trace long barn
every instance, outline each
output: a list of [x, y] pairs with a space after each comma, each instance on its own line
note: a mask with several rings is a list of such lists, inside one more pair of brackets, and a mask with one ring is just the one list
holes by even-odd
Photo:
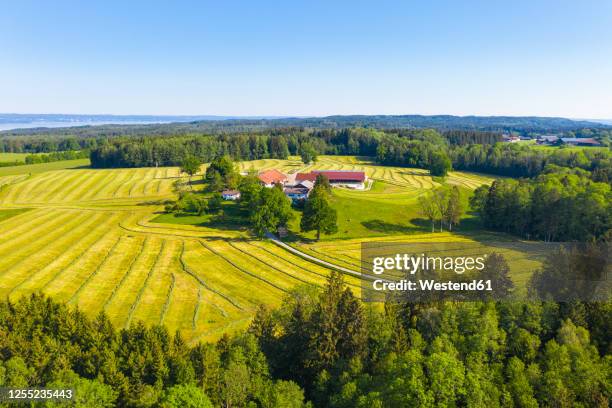
[[366, 174], [364, 172], [354, 171], [332, 170], [318, 170], [308, 173], [296, 173], [296, 182], [306, 181], [306, 180], [314, 182], [319, 174], [324, 175], [329, 181], [332, 186], [340, 186], [355, 189], [364, 189], [367, 178]]

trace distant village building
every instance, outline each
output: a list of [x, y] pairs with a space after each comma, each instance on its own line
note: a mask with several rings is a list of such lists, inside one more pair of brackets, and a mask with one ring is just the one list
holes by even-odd
[[556, 143], [559, 139], [559, 137], [555, 135], [542, 135], [544, 136], [539, 136], [536, 141], [537, 144], [545, 144], [551, 145]]
[[542, 145], [548, 145], [565, 144], [573, 146], [599, 146], [602, 144], [600, 142], [592, 138], [575, 138], [552, 136], [541, 136], [536, 140], [537, 144]]
[[320, 170], [307, 173], [298, 173], [286, 175], [275, 169], [269, 169], [258, 174], [258, 178], [263, 186], [270, 188], [276, 185], [281, 185], [286, 196], [291, 199], [294, 203], [308, 198], [314, 186], [316, 179], [319, 174], [326, 176], [329, 181], [331, 186], [336, 187], [340, 186], [355, 189], [364, 189], [367, 178], [364, 172], [355, 171], [329, 170]]
[[325, 175], [333, 187], [345, 187], [353, 189], [364, 189], [367, 178], [364, 172], [355, 171], [333, 170], [321, 170], [317, 171], [313, 171], [309, 173], [296, 173], [296, 182], [309, 181], [314, 182], [319, 174]]
[[303, 180], [293, 185], [296, 187], [301, 187], [309, 189], [309, 190], [313, 188], [315, 183], [313, 181], [307, 180]]
[[223, 190], [221, 194], [223, 199], [225, 200], [229, 200], [234, 201], [239, 199], [240, 197], [240, 192], [237, 190]]
[[502, 140], [503, 142], [512, 143], [516, 143], [521, 141], [521, 139], [519, 136], [504, 135], [502, 136]]
[[294, 203], [301, 200], [306, 200], [314, 187], [314, 182], [310, 181], [311, 180], [296, 181], [295, 174], [290, 175], [289, 179], [285, 185], [284, 192]]
[[262, 172], [258, 174], [258, 178], [263, 186], [270, 188], [275, 186], [277, 184], [284, 185], [288, 179], [286, 175], [279, 171], [275, 169], [271, 169]]
[[566, 144], [576, 146], [600, 146], [601, 144], [600, 142], [592, 138], [561, 138], [561, 139], [565, 145]]

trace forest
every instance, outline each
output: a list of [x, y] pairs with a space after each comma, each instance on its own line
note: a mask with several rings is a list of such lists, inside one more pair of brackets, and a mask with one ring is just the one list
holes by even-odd
[[[456, 407], [607, 407], [610, 396], [610, 323], [611, 303], [572, 301], [561, 303], [537, 301], [527, 302], [404, 302], [396, 300], [387, 302], [382, 309], [360, 301], [346, 285], [341, 274], [333, 273], [322, 290], [306, 285], [290, 290], [279, 309], [260, 307], [248, 330], [210, 343], [186, 344], [179, 333], [170, 333], [162, 326], [147, 327], [139, 323], [125, 329], [115, 329], [103, 313], [91, 320], [82, 313], [36, 294], [11, 302], [0, 302], [0, 385], [63, 387], [73, 388], [82, 406], [225, 407]], [[563, 264], [556, 253], [548, 259], [538, 277], [539, 281], [550, 279]], [[531, 285], [536, 297], [545, 298], [549, 289], [535, 278]]]
[[537, 239], [547, 241], [586, 241], [599, 238], [609, 233], [612, 228], [612, 192], [609, 184], [590, 180], [588, 172], [575, 169], [555, 167], [547, 168], [547, 172], [534, 179], [507, 179], [497, 180], [490, 186], [482, 186], [476, 189], [470, 200], [471, 207], [478, 213], [487, 228], [512, 233], [528, 239]]

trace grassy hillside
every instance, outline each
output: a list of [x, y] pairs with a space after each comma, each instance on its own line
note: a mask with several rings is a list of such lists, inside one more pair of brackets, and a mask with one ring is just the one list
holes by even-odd
[[3, 162], [25, 162], [25, 157], [29, 155], [26, 153], [4, 153], [0, 152], [0, 163]]
[[73, 160], [59, 161], [47, 163], [42, 163], [27, 165], [23, 165], [7, 167], [0, 167], [0, 177], [24, 174], [37, 174], [55, 170], [80, 168], [87, 167], [90, 165], [89, 159], [79, 159], [77, 160]]

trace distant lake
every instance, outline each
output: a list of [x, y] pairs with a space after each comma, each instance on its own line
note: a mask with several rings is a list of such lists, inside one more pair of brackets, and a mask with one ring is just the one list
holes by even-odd
[[251, 119], [275, 119], [281, 117], [273, 116], [241, 116], [187, 115], [93, 115], [67, 114], [22, 114], [0, 113], [0, 131], [31, 128], [47, 128], [70, 127], [105, 125], [113, 124], [122, 125], [157, 124], [179, 122], [188, 122], [208, 120]]
[[128, 125], [139, 124], [171, 123], [168, 121], [89, 121], [86, 120], [82, 121], [41, 121], [19, 122], [0, 122], [0, 131], [17, 129], [34, 128], [44, 128], [42, 127], [50, 128], [67, 127], [90, 126], [114, 124]]

